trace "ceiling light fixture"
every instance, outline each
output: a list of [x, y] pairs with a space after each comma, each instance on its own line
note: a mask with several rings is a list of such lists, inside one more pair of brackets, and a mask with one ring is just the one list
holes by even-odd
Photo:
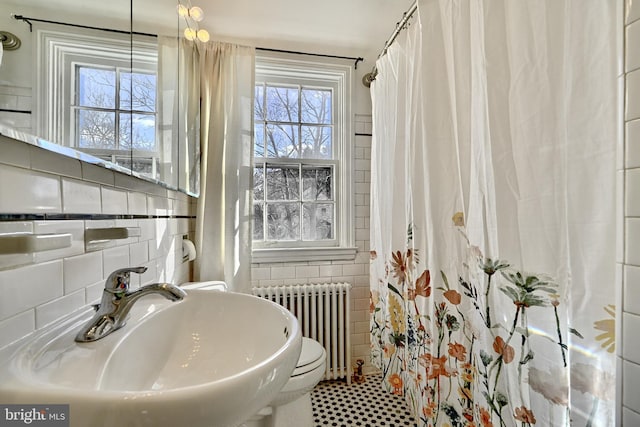
[[210, 40], [210, 35], [206, 29], [199, 29], [198, 22], [201, 22], [204, 18], [204, 13], [201, 7], [182, 4], [183, 3], [178, 3], [177, 8], [177, 12], [180, 17], [183, 17], [187, 26], [184, 31], [184, 37], [189, 41], [197, 40], [202, 42], [206, 42]]
[[177, 6], [177, 12], [179, 16], [184, 17], [188, 16], [189, 14], [189, 8], [184, 5], [179, 3]]
[[202, 9], [200, 7], [194, 6], [189, 9], [189, 15], [194, 21], [198, 22], [202, 21], [204, 17], [204, 13]]
[[200, 41], [205, 43], [209, 41], [210, 39], [210, 35], [208, 31], [204, 29], [200, 29], [199, 31], [198, 29], [196, 36]]

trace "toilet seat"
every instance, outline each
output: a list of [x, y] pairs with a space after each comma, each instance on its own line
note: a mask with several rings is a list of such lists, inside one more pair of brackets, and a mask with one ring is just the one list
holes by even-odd
[[291, 375], [293, 377], [305, 374], [321, 366], [325, 361], [324, 356], [325, 350], [317, 341], [304, 337], [302, 339], [302, 350], [296, 367]]

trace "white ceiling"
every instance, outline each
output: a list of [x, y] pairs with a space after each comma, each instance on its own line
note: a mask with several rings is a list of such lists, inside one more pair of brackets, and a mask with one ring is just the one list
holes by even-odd
[[[310, 51], [321, 53], [354, 56], [369, 56], [367, 63], [373, 60], [371, 56], [378, 53], [404, 13], [413, 4], [412, 0], [191, 0], [192, 5], [200, 6], [205, 11], [205, 19], [199, 24], [208, 30], [214, 39], [242, 42], [261, 47]], [[129, 0], [22, 0], [15, 3], [33, 10], [40, 11], [46, 17], [48, 9], [54, 9], [56, 16], [72, 7], [73, 13], [92, 14], [95, 18], [86, 19], [92, 24], [117, 20], [126, 22], [129, 17]], [[177, 0], [133, 0], [136, 31], [151, 32], [177, 25], [178, 21], [175, 11]], [[8, 2], [13, 0], [0, 0], [0, 4]], [[186, 4], [190, 0], [181, 0]]]
[[205, 10], [205, 26], [214, 34], [251, 39], [266, 45], [283, 45], [294, 44], [302, 46], [315, 46], [319, 49], [350, 51], [354, 56], [359, 51], [381, 50], [385, 41], [392, 32], [405, 11], [410, 7], [413, 0], [230, 0], [192, 0], [193, 5], [197, 4]]

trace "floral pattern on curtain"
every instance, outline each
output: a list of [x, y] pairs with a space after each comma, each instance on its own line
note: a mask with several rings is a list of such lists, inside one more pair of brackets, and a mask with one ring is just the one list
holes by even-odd
[[[393, 252], [384, 260], [386, 276], [379, 284], [387, 289], [371, 291], [371, 310], [372, 359], [382, 370], [386, 389], [395, 394], [405, 395], [413, 410], [420, 417], [421, 425], [480, 426], [485, 427], [515, 425], [531, 426], [537, 423], [536, 415], [528, 402], [531, 392], [537, 393], [553, 405], [569, 407], [569, 373], [575, 390], [590, 396], [592, 403], [589, 419], [590, 426], [601, 401], [612, 402], [615, 376], [590, 364], [578, 363], [568, 367], [568, 332], [578, 339], [585, 338], [574, 328], [563, 329], [560, 319], [562, 309], [561, 286], [545, 275], [522, 272], [515, 269], [506, 261], [485, 258], [478, 247], [467, 245], [468, 260], [460, 266], [458, 277], [449, 277], [443, 271], [433, 274], [420, 263], [419, 249], [414, 248], [410, 224], [405, 250]], [[614, 343], [614, 319], [605, 319], [594, 322], [594, 328], [605, 331], [595, 339], [601, 340], [603, 349], [612, 351]], [[536, 343], [530, 335], [540, 333], [531, 320], [546, 316], [555, 326], [555, 330], [546, 332], [544, 341]], [[554, 367], [547, 372], [528, 365], [538, 354], [553, 361]], [[461, 239], [467, 242], [462, 213], [455, 213], [451, 223], [459, 230]], [[487, 303], [492, 289], [503, 297], [498, 306]], [[378, 262], [378, 254], [371, 250], [371, 262]], [[508, 383], [508, 377], [517, 379], [518, 388]], [[615, 315], [610, 307], [604, 307], [608, 314]], [[426, 310], [420, 310], [424, 305], [431, 306]]]
[[615, 149], [616, 133], [615, 6], [606, 2], [584, 6], [573, 2], [469, 0], [419, 0], [416, 20], [376, 63], [378, 74], [371, 87], [373, 110], [371, 225], [371, 348], [373, 364], [382, 370], [384, 389], [405, 396], [421, 427], [613, 426], [615, 418], [615, 323], [616, 319], [615, 250]]

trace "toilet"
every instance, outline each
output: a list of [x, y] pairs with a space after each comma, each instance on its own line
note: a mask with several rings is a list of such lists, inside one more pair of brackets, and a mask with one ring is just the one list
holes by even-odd
[[303, 336], [302, 349], [298, 362], [289, 380], [270, 404], [261, 410], [245, 423], [244, 427], [314, 427], [311, 400], [311, 392], [324, 375], [326, 362], [326, 350], [316, 341]]
[[[326, 362], [326, 350], [316, 341], [303, 336], [301, 352], [296, 366], [288, 381], [270, 404], [256, 413], [241, 426], [246, 427], [314, 427], [311, 400], [311, 392], [322, 378], [325, 372]], [[227, 291], [226, 283], [218, 281], [211, 281], [207, 282], [192, 282], [182, 285], [182, 289], [206, 289]]]

